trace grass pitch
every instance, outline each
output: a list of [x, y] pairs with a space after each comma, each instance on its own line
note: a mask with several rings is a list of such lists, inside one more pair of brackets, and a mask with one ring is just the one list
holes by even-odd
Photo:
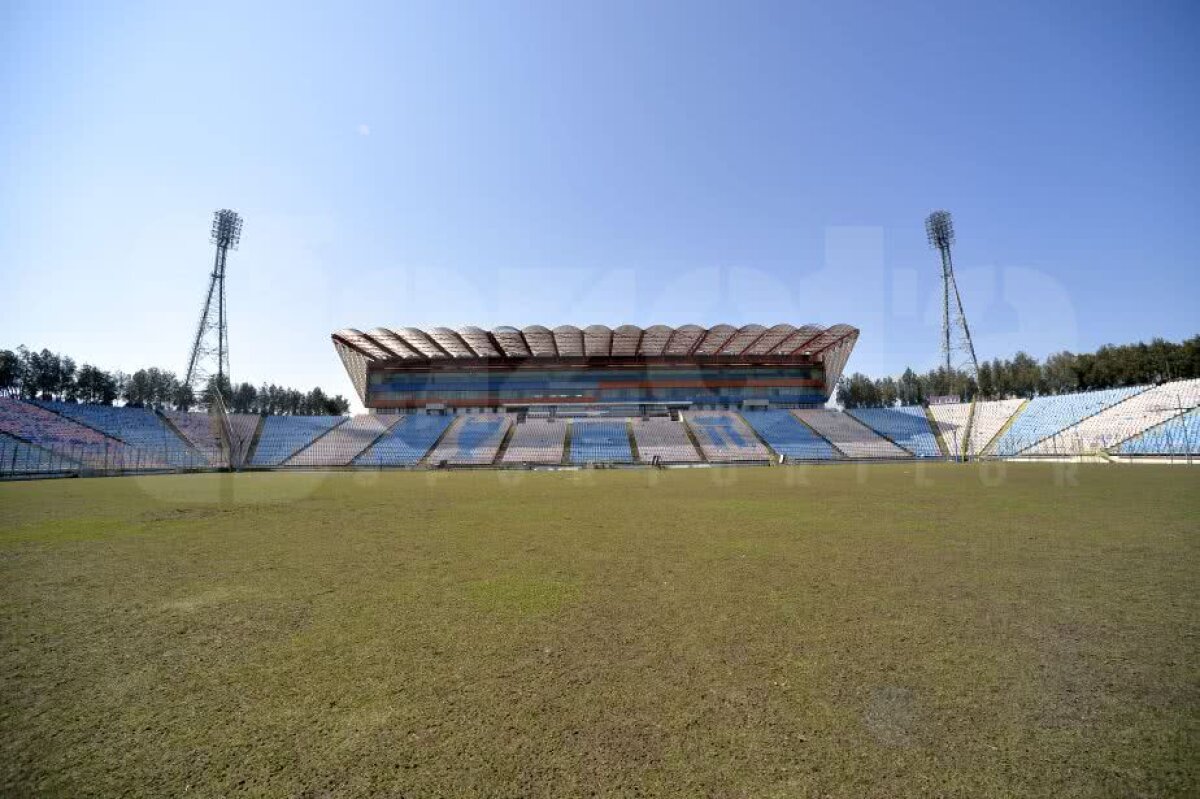
[[1169, 796], [1200, 791], [1200, 470], [1180, 467], [1026, 465], [979, 467], [905, 465], [660, 472], [242, 474], [55, 481], [0, 486], [0, 794], [59, 796], [846, 796]]

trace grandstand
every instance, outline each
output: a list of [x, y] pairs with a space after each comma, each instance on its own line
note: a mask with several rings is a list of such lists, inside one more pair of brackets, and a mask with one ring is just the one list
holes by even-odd
[[[1200, 404], [1200, 379], [1165, 384], [1035, 398], [875, 409], [780, 408], [694, 409], [679, 412], [679, 422], [667, 416], [629, 417], [630, 404], [566, 407], [558, 419], [545, 407], [530, 408], [522, 422], [518, 413], [450, 413], [447, 409], [362, 415], [357, 417], [228, 415], [235, 464], [256, 468], [373, 467], [528, 465], [581, 467], [602, 464], [713, 464], [954, 457], [1071, 457], [1106, 453], [1113, 456], [1186, 455], [1197, 453], [1196, 409]], [[0, 476], [128, 472], [227, 467], [216, 419], [205, 414], [0, 398]]]
[[923, 406], [902, 406], [891, 408], [862, 408], [849, 411], [851, 416], [885, 438], [918, 457], [941, 457], [942, 453]]
[[507, 464], [517, 464], [521, 463], [550, 465], [562, 463], [567, 433], [567, 425], [565, 421], [546, 419], [529, 419], [514, 426], [512, 435], [500, 462]]
[[451, 425], [429, 457], [429, 462], [434, 465], [479, 466], [491, 464], [496, 458], [500, 446], [512, 422], [511, 418], [504, 414], [475, 414], [461, 416]]
[[576, 464], [609, 463], [631, 463], [633, 458], [627, 425], [624, 420], [585, 420], [573, 420], [570, 429], [570, 462]]
[[789, 460], [816, 461], [837, 459], [839, 455], [829, 442], [815, 433], [787, 410], [746, 411], [742, 417], [758, 435], [773, 451]]
[[685, 420], [695, 437], [706, 460], [714, 463], [761, 462], [771, 459], [771, 453], [757, 438], [752, 430], [738, 414], [728, 411], [695, 411], [684, 414]]
[[1146, 386], [1120, 388], [1072, 394], [1036, 397], [1026, 405], [986, 453], [1002, 456], [1010, 456], [1024, 452], [1045, 439], [1145, 390]]
[[679, 464], [698, 463], [701, 458], [682, 423], [665, 418], [632, 419], [631, 429], [638, 452], [639, 459], [644, 463]]
[[477, 327], [417, 329], [412, 327], [340, 330], [332, 335], [333, 343], [364, 406], [375, 411], [461, 411], [563, 413], [572, 408], [587, 407], [591, 413], [626, 417], [693, 409], [738, 409], [749, 403], [768, 403], [773, 407], [820, 407], [829, 400], [859, 334], [855, 327], [777, 324], [771, 327], [751, 324], [737, 329], [727, 324], [706, 328], [695, 325], [609, 328], [605, 326], [499, 327], [487, 332]]
[[860, 459], [899, 458], [909, 457], [910, 453], [875, 432], [848, 414], [826, 409], [793, 410], [797, 418], [831, 443], [840, 453], [849, 458]]

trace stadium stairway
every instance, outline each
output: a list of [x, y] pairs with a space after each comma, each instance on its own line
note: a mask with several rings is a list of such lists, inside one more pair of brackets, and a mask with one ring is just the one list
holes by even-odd
[[238, 442], [240, 446], [244, 447], [240, 463], [249, 465], [255, 455], [258, 444], [261, 438], [266, 418], [265, 416], [258, 416], [255, 426], [251, 430], [249, 438]]
[[691, 444], [697, 453], [701, 462], [709, 464], [709, 460], [695, 433], [686, 422], [681, 415], [679, 422], [683, 426], [685, 433]]
[[934, 417], [931, 409], [928, 405], [924, 407], [925, 412], [928, 422], [937, 442], [940, 451], [944, 457], [957, 457], [957, 455], [953, 454], [942, 433], [941, 427]]
[[627, 424], [627, 433], [632, 461], [636, 463], [642, 462], [638, 445], [637, 439], [634, 433], [631, 420]]
[[[972, 441], [979, 444], [973, 451], [975, 456], [987, 455], [1014, 424], [1028, 405], [1030, 400], [1020, 398], [1013, 400], [1003, 400], [975, 402], [976, 413], [972, 420], [978, 420], [978, 424], [972, 424], [970, 431], [973, 437]], [[998, 425], [988, 417], [989, 412], [1002, 417], [1007, 410], [1007, 415]], [[1010, 406], [1005, 406], [1000, 403], [1010, 403]]]

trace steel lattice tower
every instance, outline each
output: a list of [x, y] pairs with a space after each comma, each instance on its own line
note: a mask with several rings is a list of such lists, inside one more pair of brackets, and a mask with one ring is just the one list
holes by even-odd
[[946, 372], [951, 375], [956, 371], [964, 373], [978, 383], [978, 365], [967, 321], [955, 279], [951, 254], [951, 245], [954, 240], [954, 231], [950, 212], [943, 210], [931, 212], [925, 221], [929, 244], [940, 252], [943, 276], [943, 301], [942, 350]]
[[184, 383], [191, 387], [198, 401], [207, 388], [210, 380], [215, 377], [218, 393], [230, 383], [225, 281], [226, 266], [228, 251], [238, 249], [243, 223], [242, 218], [232, 210], [223, 209], [214, 213], [210, 239], [215, 245], [214, 265], [190, 354]]

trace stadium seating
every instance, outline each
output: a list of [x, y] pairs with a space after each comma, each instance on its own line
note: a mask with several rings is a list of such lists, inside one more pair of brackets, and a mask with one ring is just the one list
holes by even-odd
[[131, 446], [151, 463], [173, 467], [195, 467], [208, 465], [207, 458], [195, 449], [171, 428], [152, 410], [142, 408], [79, 404], [56, 402], [37, 402], [39, 406], [96, 429]]
[[501, 461], [507, 463], [557, 464], [562, 462], [567, 429], [566, 422], [560, 420], [538, 419], [529, 419], [514, 426], [513, 433]]
[[657, 457], [659, 463], [694, 463], [700, 461], [700, 456], [687, 434], [685, 427], [682, 423], [663, 418], [634, 419], [631, 425], [640, 460], [646, 463], [653, 463]]
[[788, 411], [784, 410], [744, 411], [742, 417], [767, 444], [774, 451], [790, 460], [828, 460], [837, 458], [838, 454], [831, 445], [798, 420]]
[[1113, 450], [1116, 454], [1127, 455], [1200, 456], [1200, 409], [1194, 407], [1192, 410], [1161, 423], [1123, 442]]
[[902, 406], [887, 408], [864, 408], [848, 410], [849, 414], [876, 432], [918, 457], [941, 457], [941, 452], [923, 406]]
[[1146, 430], [1179, 415], [1185, 411], [1200, 405], [1200, 380], [1187, 380], [1164, 384], [1132, 396], [1095, 414], [1043, 440], [1026, 450], [1024, 454], [1063, 454], [1074, 455], [1090, 453], [1109, 448]]
[[337, 426], [325, 435], [318, 438], [310, 445], [299, 451], [284, 463], [285, 466], [347, 466], [368, 447], [388, 431], [393, 424], [399, 420], [398, 416], [384, 416], [365, 414], [353, 418]]
[[123, 462], [131, 459], [132, 450], [123, 443], [106, 436], [95, 430], [32, 404], [0, 396], [0, 431], [14, 437], [94, 465], [112, 461]]
[[1008, 428], [991, 447], [988, 454], [1011, 456], [1025, 451], [1044, 439], [1137, 394], [1146, 391], [1146, 386], [1111, 389], [1073, 394], [1037, 397], [1030, 401]]
[[689, 411], [684, 414], [685, 421], [691, 429], [706, 459], [710, 462], [757, 462], [770, 460], [771, 454], [737, 413], [729, 411]]
[[458, 417], [430, 455], [429, 460], [430, 464], [467, 465], [488, 465], [495, 460], [498, 450], [511, 423], [511, 418], [505, 414], [473, 414]]
[[952, 457], [961, 457], [965, 452], [967, 445], [966, 437], [972, 411], [972, 403], [954, 403], [950, 404], [930, 405], [929, 410], [946, 450], [946, 454]]
[[622, 420], [573, 420], [571, 424], [570, 461], [575, 464], [598, 463], [628, 463], [633, 461], [626, 422]]
[[344, 416], [268, 416], [264, 420], [260, 437], [250, 461], [251, 466], [278, 466], [291, 457], [298, 451], [346, 420]]
[[415, 414], [401, 416], [399, 421], [381, 438], [359, 455], [354, 462], [356, 466], [412, 466], [422, 460], [454, 420], [453, 417]]
[[826, 439], [838, 450], [847, 457], [859, 459], [874, 458], [902, 458], [911, 457], [909, 453], [895, 444], [880, 436], [859, 421], [845, 413], [827, 409], [799, 409], [791, 412]]

